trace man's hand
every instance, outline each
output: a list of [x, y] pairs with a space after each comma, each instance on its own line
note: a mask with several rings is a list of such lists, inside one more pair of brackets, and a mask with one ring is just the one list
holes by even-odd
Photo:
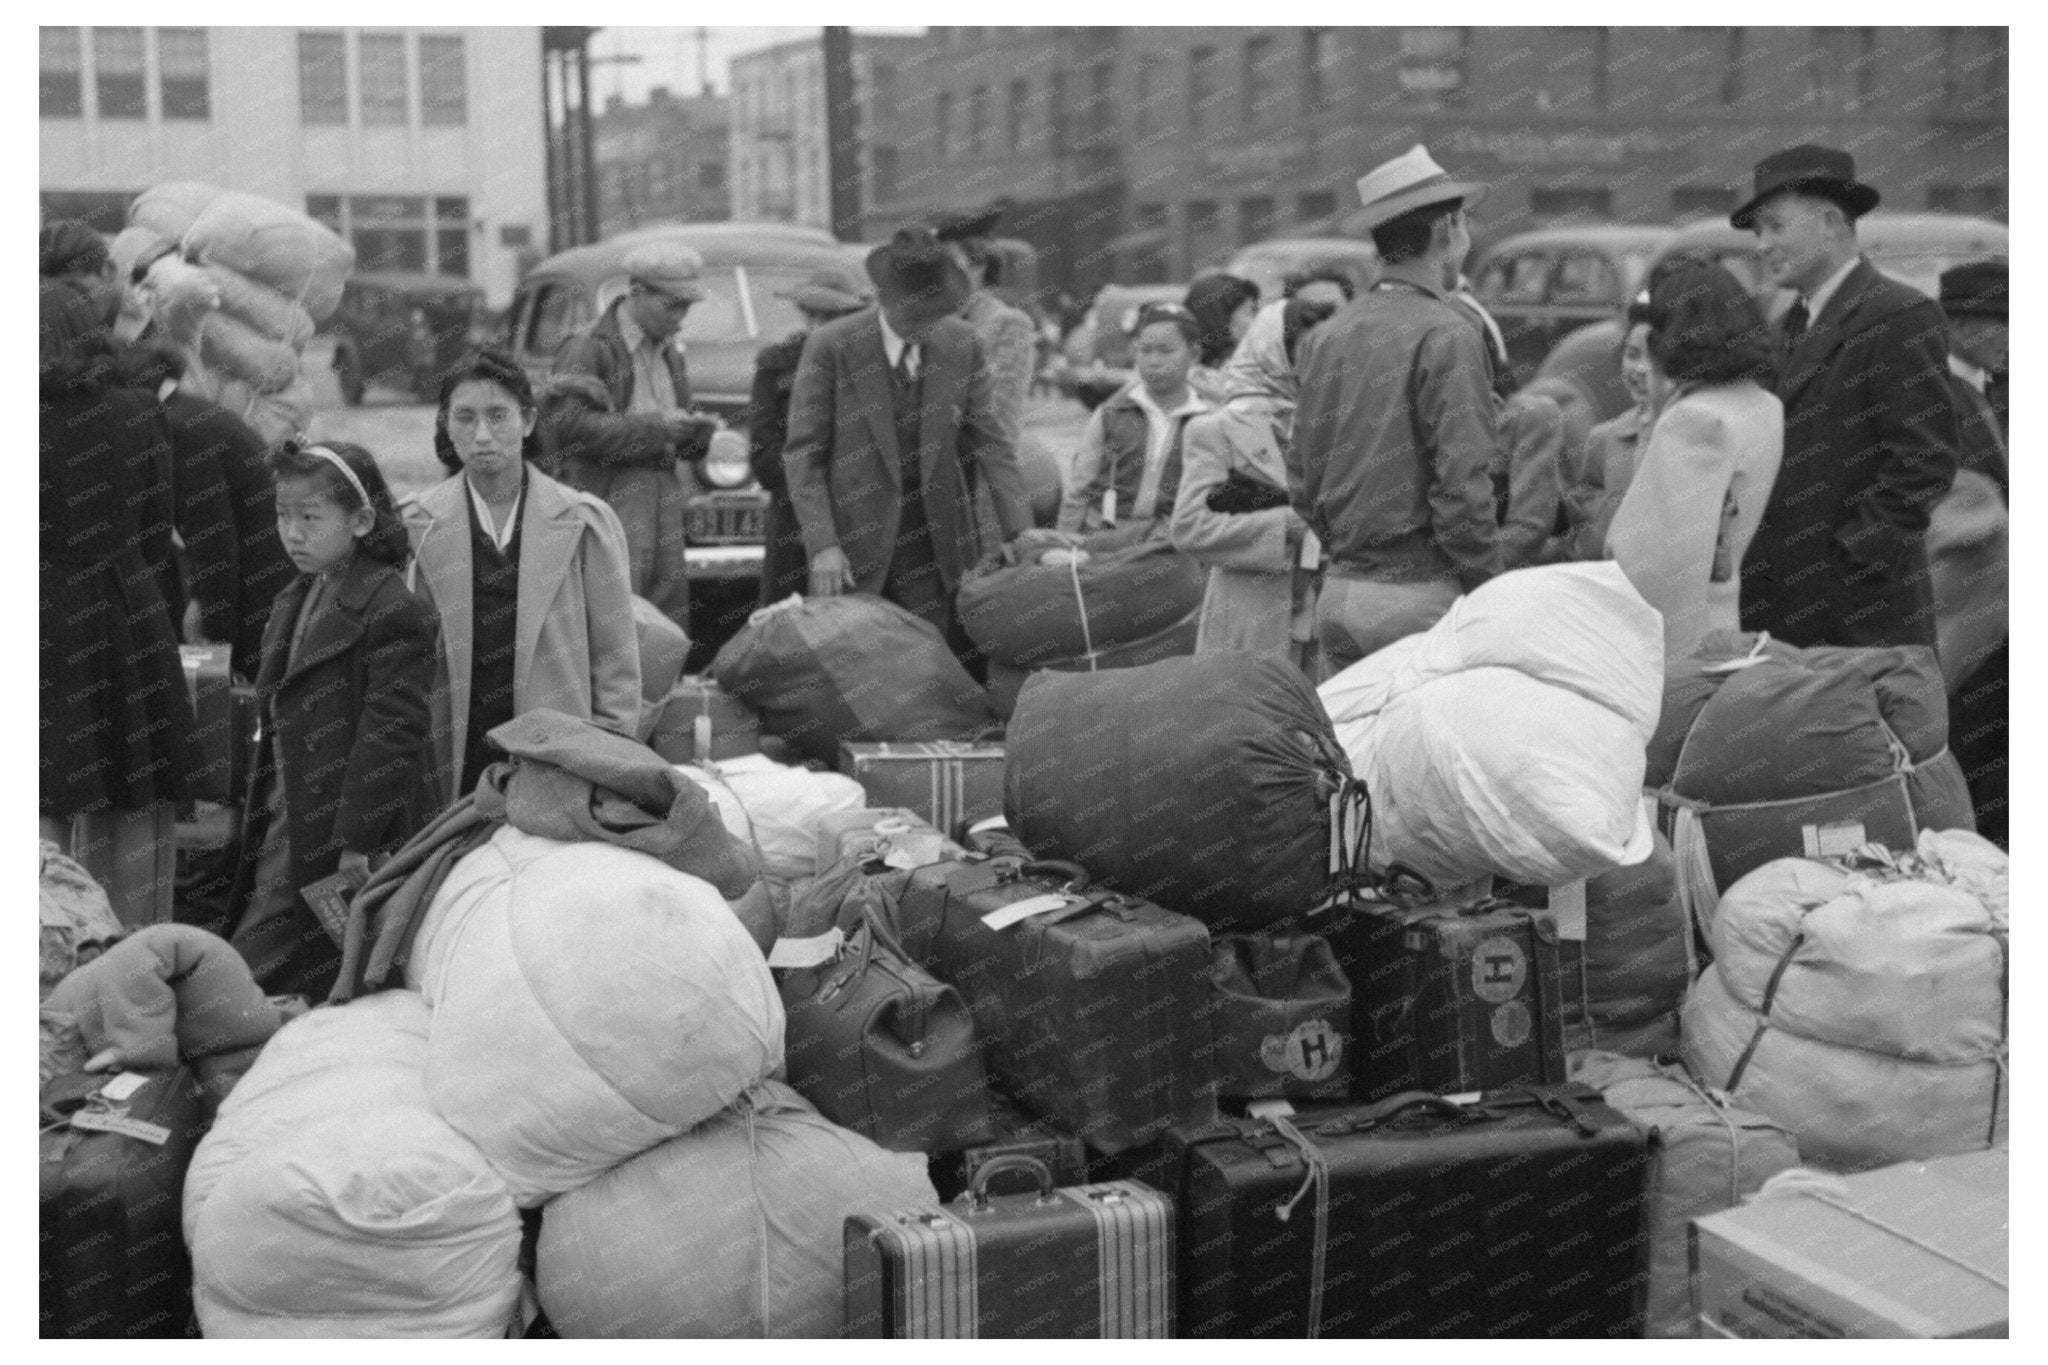
[[368, 879], [370, 872], [368, 856], [364, 853], [352, 850], [345, 850], [339, 855], [338, 871], [354, 878]]
[[851, 591], [855, 585], [849, 562], [843, 550], [834, 545], [815, 554], [810, 558], [809, 573], [809, 595], [813, 597], [832, 597]]
[[712, 434], [717, 430], [718, 423], [715, 417], [691, 411], [667, 414], [666, 418], [676, 459], [693, 463], [700, 462], [708, 453]]

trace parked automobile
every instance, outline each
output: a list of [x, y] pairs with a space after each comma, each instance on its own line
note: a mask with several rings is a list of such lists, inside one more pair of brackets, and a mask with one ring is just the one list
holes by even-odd
[[[1992, 220], [1970, 216], [1936, 213], [1893, 213], [1878, 211], [1857, 222], [1858, 241], [1864, 255], [1882, 272], [1934, 298], [1941, 272], [1971, 260], [2009, 257], [2009, 228]], [[1619, 377], [1619, 357], [1625, 329], [1617, 315], [1612, 314], [1563, 336], [1538, 368], [1532, 382], [1543, 383], [1565, 402], [1566, 385], [1587, 408], [1591, 423], [1609, 419], [1625, 410], [1629, 402]], [[1672, 232], [1656, 253], [1650, 266], [1680, 252], [1701, 252], [1719, 261], [1759, 297], [1773, 319], [1789, 306], [1790, 292], [1774, 289], [1765, 277], [1756, 237], [1719, 219], [1696, 222]]]
[[436, 395], [440, 372], [488, 334], [488, 322], [482, 289], [466, 281], [404, 272], [360, 272], [347, 279], [338, 308], [318, 330], [333, 339], [332, 366], [342, 398], [351, 406], [360, 404], [370, 384], [403, 390], [426, 402]]
[[563, 343], [627, 291], [623, 259], [633, 247], [652, 240], [684, 242], [703, 255], [705, 298], [690, 307], [681, 329], [694, 403], [727, 421], [735, 436], [715, 439], [712, 453], [701, 466], [684, 466], [691, 483], [686, 556], [690, 579], [754, 580], [759, 572], [766, 493], [752, 480], [746, 456], [744, 424], [758, 349], [802, 325], [797, 307], [777, 295], [801, 283], [818, 265], [845, 260], [849, 249], [821, 229], [781, 223], [723, 223], [657, 224], [562, 252], [538, 265], [520, 284], [506, 318], [502, 340], [538, 383], [547, 377]]
[[1349, 276], [1357, 292], [1370, 288], [1380, 276], [1377, 252], [1370, 240], [1335, 236], [1272, 237], [1240, 248], [1222, 267], [1223, 272], [1243, 278], [1258, 286], [1262, 303], [1281, 298], [1286, 277], [1313, 270], [1337, 270]]
[[1652, 258], [1673, 231], [1667, 226], [1597, 222], [1543, 229], [1509, 235], [1484, 250], [1468, 272], [1476, 295], [1494, 317], [1506, 341], [1512, 377], [1518, 386], [1534, 378], [1545, 356], [1564, 335], [1591, 322], [1612, 318], [1645, 278]]

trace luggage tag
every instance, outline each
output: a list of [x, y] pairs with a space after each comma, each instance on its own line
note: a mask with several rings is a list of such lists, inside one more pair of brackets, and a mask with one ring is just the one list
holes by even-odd
[[1760, 632], [1755, 643], [1747, 654], [1732, 660], [1706, 666], [1701, 671], [1706, 674], [1717, 675], [1730, 674], [1766, 662], [1764, 651], [1770, 639], [1769, 632]]
[[1562, 885], [1549, 888], [1549, 907], [1554, 917], [1557, 938], [1562, 941], [1585, 942], [1587, 938], [1586, 880], [1579, 879]]
[[767, 965], [773, 969], [796, 970], [809, 970], [830, 964], [837, 959], [847, 939], [841, 928], [834, 926], [823, 934], [806, 938], [781, 938], [776, 941], [768, 956]]
[[1044, 893], [1015, 902], [982, 916], [982, 922], [992, 930], [1001, 930], [1030, 917], [1063, 909], [1082, 902], [1087, 898], [1067, 893]]
[[73, 1130], [114, 1132], [158, 1147], [165, 1145], [172, 1136], [172, 1129], [132, 1117], [126, 1111], [126, 1106], [151, 1078], [140, 1073], [125, 1071], [115, 1075], [97, 1090], [83, 1107], [69, 1115], [69, 1125]]
[[1249, 1117], [1263, 1121], [1269, 1121], [1276, 1116], [1280, 1117], [1289, 1116], [1297, 1112], [1294, 1106], [1288, 1100], [1277, 1098], [1253, 1101], [1247, 1104], [1246, 1111]]

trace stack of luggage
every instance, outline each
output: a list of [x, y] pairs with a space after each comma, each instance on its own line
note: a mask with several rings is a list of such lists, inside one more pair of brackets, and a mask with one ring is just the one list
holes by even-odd
[[[199, 1328], [211, 1335], [1284, 1337], [1994, 1334], [2003, 1328], [2003, 1241], [1957, 1231], [1939, 1202], [1992, 1216], [2007, 1139], [2007, 861], [1968, 829], [1868, 822], [1857, 846], [1735, 847], [1716, 819], [1755, 794], [1659, 756], [1659, 737], [1707, 724], [1715, 694], [1758, 696], [1746, 723], [1802, 736], [1874, 708], [1899, 744], [1879, 785], [1904, 793], [1940, 720], [1897, 651], [1838, 651], [1796, 664], [1805, 684], [1774, 691], [1769, 644], [1665, 682], [1657, 619], [1609, 565], [1520, 570], [1466, 596], [1442, 623], [1314, 689], [1290, 666], [1235, 653], [1027, 678], [1005, 732], [918, 630], [858, 599], [802, 604], [757, 619], [706, 678], [677, 683], [652, 752], [615, 737], [620, 802], [637, 761], [696, 814], [719, 876], [587, 830], [494, 826], [451, 856], [406, 935], [367, 887], [350, 922], [388, 978], [223, 1056], [230, 1088], [208, 1133], [198, 1075], [207, 1049], [181, 1046], [140, 1095], [185, 1142], [183, 1224]], [[46, 973], [104, 929], [89, 915], [45, 912]], [[1810, 1204], [1869, 1228], [1815, 1245]], [[1856, 1312], [1810, 1306], [1815, 1281], [1855, 1285]], [[546, 717], [494, 731], [520, 767]], [[1898, 1282], [1893, 1265], [1949, 1288], [1944, 1302]]]

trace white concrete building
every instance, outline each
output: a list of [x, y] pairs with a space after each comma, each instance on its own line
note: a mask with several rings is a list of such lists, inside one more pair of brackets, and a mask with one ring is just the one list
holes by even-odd
[[175, 28], [43, 26], [40, 31], [39, 175], [44, 215], [84, 217], [102, 227], [117, 226], [129, 199], [165, 180], [200, 180], [261, 195], [304, 209], [342, 232], [356, 246], [359, 268], [423, 272], [473, 280], [495, 308], [508, 302], [525, 258], [538, 258], [547, 236], [539, 27], [312, 28], [256, 27]]

